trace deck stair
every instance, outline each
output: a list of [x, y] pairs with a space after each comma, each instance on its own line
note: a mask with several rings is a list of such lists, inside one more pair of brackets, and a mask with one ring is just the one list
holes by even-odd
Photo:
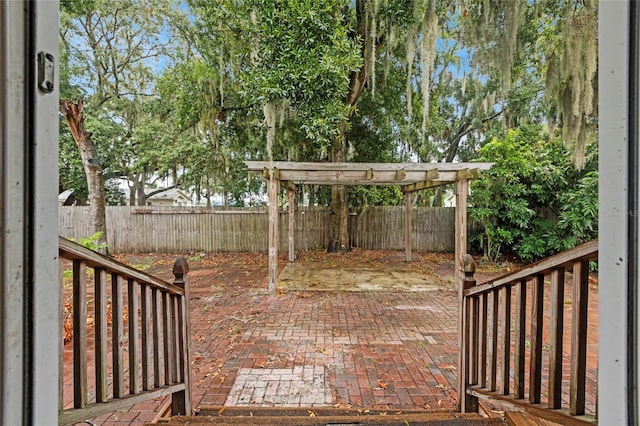
[[186, 425], [192, 426], [213, 424], [220, 425], [297, 425], [303, 426], [310, 425], [417, 425], [469, 426], [474, 425], [507, 425], [502, 418], [487, 418], [475, 413], [457, 413], [447, 410], [379, 410], [347, 409], [328, 407], [302, 408], [239, 407], [202, 407], [198, 411], [196, 416], [176, 416], [169, 419], [161, 420], [157, 423], [169, 426]]

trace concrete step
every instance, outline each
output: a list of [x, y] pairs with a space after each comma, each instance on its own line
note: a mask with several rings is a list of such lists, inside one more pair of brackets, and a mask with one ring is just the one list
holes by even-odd
[[174, 426], [179, 425], [200, 426], [215, 424], [220, 425], [254, 425], [303, 426], [330, 425], [334, 426], [343, 425], [427, 425], [432, 426], [441, 425], [445, 426], [494, 425], [505, 425], [504, 420], [499, 418], [486, 418], [476, 414], [466, 414], [456, 413], [446, 410], [379, 410], [345, 409], [320, 407], [308, 408], [221, 407], [200, 408], [197, 416], [180, 416], [160, 421], [164, 425]]

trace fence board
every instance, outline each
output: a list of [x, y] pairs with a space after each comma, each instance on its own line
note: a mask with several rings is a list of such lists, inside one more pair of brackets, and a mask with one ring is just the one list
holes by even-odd
[[[110, 253], [151, 252], [171, 253], [195, 251], [212, 252], [262, 252], [268, 250], [268, 219], [266, 208], [247, 208], [239, 209], [219, 208], [118, 206], [107, 208], [107, 239]], [[364, 249], [383, 250], [404, 250], [405, 207], [367, 207], [352, 213], [349, 219], [349, 227], [352, 246]], [[454, 251], [454, 208], [413, 208], [411, 230], [413, 248], [417, 251]], [[327, 246], [331, 226], [331, 214], [327, 207], [301, 207], [296, 211], [295, 242], [296, 250], [309, 250]], [[65, 207], [59, 209], [60, 235], [78, 241], [91, 235], [90, 231], [88, 207]], [[288, 212], [282, 211], [279, 216], [280, 242], [279, 250], [285, 252], [288, 248]]]

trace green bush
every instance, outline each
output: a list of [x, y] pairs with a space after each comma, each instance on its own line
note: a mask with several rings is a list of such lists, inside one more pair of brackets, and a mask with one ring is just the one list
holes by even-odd
[[597, 152], [590, 152], [586, 168], [579, 170], [575, 168], [569, 153], [560, 141], [550, 141], [540, 126], [524, 126], [516, 130], [509, 130], [503, 138], [490, 141], [480, 150], [481, 160], [496, 163], [480, 180], [472, 182], [469, 213], [471, 218], [479, 223], [481, 230], [471, 236], [472, 243], [483, 252], [486, 260], [495, 261], [504, 254], [511, 253], [528, 262], [568, 249], [597, 237], [598, 209], [598, 190]]

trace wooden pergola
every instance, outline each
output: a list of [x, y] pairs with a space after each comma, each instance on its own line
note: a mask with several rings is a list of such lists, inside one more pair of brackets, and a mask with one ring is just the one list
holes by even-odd
[[469, 191], [469, 180], [479, 178], [482, 171], [489, 169], [494, 163], [330, 163], [245, 161], [249, 171], [258, 173], [268, 181], [269, 247], [269, 291], [276, 290], [278, 263], [278, 195], [280, 188], [286, 188], [289, 202], [289, 236], [288, 240], [289, 262], [295, 261], [295, 197], [297, 185], [354, 185], [399, 186], [404, 193], [405, 207], [405, 257], [407, 261], [411, 260], [412, 243], [411, 239], [412, 197], [413, 192], [451, 183], [455, 184], [455, 239], [456, 279], [460, 273], [462, 258], [466, 251], [467, 243], [467, 198]]

